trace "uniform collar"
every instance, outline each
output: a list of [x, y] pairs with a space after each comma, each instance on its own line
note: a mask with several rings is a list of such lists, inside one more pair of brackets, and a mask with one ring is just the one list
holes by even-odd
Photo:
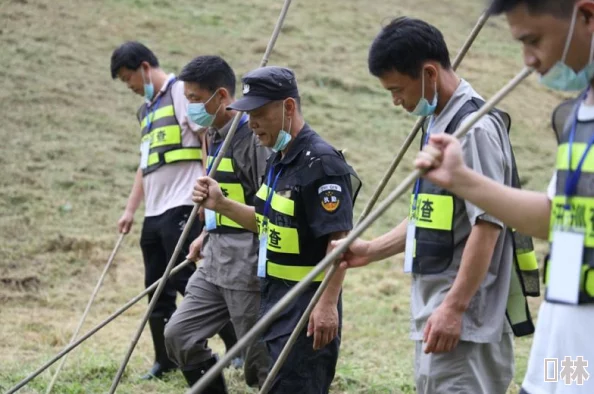
[[462, 78], [460, 78], [460, 83], [451, 97], [448, 101], [439, 115], [434, 118], [431, 132], [441, 132], [445, 130], [456, 114], [466, 102], [474, 97], [481, 98], [468, 82]]
[[289, 165], [296, 159], [300, 152], [304, 150], [307, 145], [307, 141], [314, 132], [308, 124], [304, 122], [304, 125], [300, 131], [297, 136], [292, 142], [286, 155], [282, 158], [281, 152], [277, 152], [274, 158], [273, 162], [275, 165], [279, 163], [283, 165]]
[[222, 128], [218, 129], [212, 126], [208, 128], [208, 133], [210, 137], [216, 140], [220, 139], [224, 139], [227, 135], [230, 129], [232, 124], [235, 117], [231, 118]]
[[[235, 117], [234, 115], [222, 128], [218, 129], [212, 125], [208, 129], [208, 133], [209, 137], [217, 140], [226, 138], [226, 137], [229, 132]], [[236, 131], [242, 128], [241, 121], [248, 115], [243, 114], [241, 118]]]

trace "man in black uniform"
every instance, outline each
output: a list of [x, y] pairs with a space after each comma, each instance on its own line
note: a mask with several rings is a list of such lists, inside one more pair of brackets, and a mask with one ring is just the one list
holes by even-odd
[[[300, 100], [294, 73], [287, 68], [263, 67], [250, 72], [242, 78], [244, 96], [227, 108], [248, 112], [250, 127], [264, 146], [271, 147], [275, 153], [269, 159], [262, 186], [256, 195], [255, 208], [224, 197], [217, 183], [209, 177], [200, 177], [194, 188], [193, 200], [230, 218], [244, 227], [260, 235], [258, 274], [261, 278], [261, 315], [265, 314], [299, 281], [303, 279], [326, 254], [331, 240], [342, 238], [352, 229], [353, 205], [361, 184], [355, 173], [340, 153], [326, 142], [304, 121], [300, 108]], [[341, 287], [345, 272], [338, 270], [311, 314], [307, 330], [303, 331], [273, 383], [270, 393], [327, 393], [334, 376], [339, 351], [342, 319]], [[272, 360], [276, 360], [323, 278], [321, 273], [303, 294], [295, 299], [268, 328], [262, 335]]]

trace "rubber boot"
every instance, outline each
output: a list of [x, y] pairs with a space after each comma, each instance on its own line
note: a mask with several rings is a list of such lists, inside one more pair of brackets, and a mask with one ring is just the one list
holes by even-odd
[[149, 324], [152, 336], [155, 354], [155, 361], [150, 371], [141, 378], [143, 380], [148, 380], [156, 378], [159, 379], [166, 373], [170, 372], [177, 369], [177, 365], [168, 358], [164, 341], [164, 333], [165, 325], [168, 319], [161, 317], [151, 317], [149, 320]]
[[[219, 332], [218, 334], [224, 342], [226, 351], [227, 352], [237, 343], [237, 339], [234, 327], [230, 320]], [[240, 354], [231, 361], [229, 366], [233, 366], [235, 369], [239, 369], [243, 367], [244, 362], [243, 358]]]
[[[189, 387], [192, 387], [201, 377], [205, 375], [210, 368], [215, 365], [218, 360], [218, 356], [214, 355], [211, 358], [205, 361], [198, 365], [195, 369], [191, 370], [181, 370], [187, 382]], [[203, 393], [214, 394], [228, 394], [227, 388], [223, 374], [221, 373], [212, 380], [208, 386], [204, 389]]]

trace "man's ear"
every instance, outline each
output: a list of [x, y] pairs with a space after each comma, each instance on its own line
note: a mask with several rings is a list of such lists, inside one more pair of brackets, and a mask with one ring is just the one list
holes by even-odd
[[581, 0], [575, 5], [578, 9], [579, 15], [585, 17], [586, 24], [588, 25], [588, 30], [594, 35], [594, 0]]

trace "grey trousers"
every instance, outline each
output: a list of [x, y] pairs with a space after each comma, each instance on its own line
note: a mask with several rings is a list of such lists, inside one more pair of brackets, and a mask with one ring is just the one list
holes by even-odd
[[[167, 324], [165, 330], [165, 340], [168, 356], [183, 370], [192, 370], [205, 361], [212, 357], [212, 352], [207, 343], [208, 339], [216, 335], [230, 319], [233, 324], [238, 339], [251, 329], [257, 320], [260, 306], [260, 292], [232, 290], [219, 287], [205, 280], [202, 270], [198, 269], [189, 280], [183, 300]], [[266, 378], [271, 361], [263, 341], [256, 340], [243, 352], [245, 381], [250, 386], [262, 385]]]
[[455, 349], [448, 353], [424, 354], [422, 341], [415, 341], [415, 377], [417, 394], [505, 394], [513, 378], [514, 370], [513, 335], [504, 333], [501, 341], [497, 343], [479, 343], [460, 341]]

